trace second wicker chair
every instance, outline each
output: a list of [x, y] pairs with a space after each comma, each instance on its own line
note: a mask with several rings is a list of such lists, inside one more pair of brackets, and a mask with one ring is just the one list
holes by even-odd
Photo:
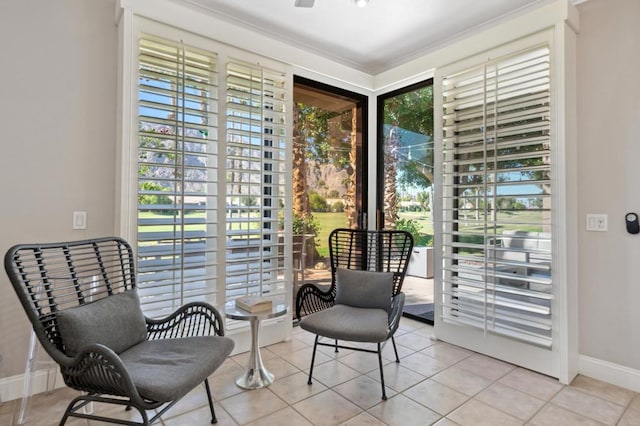
[[[300, 288], [296, 300], [296, 314], [299, 320], [300, 327], [316, 335], [309, 374], [308, 383], [311, 384], [317, 346], [330, 346], [336, 349], [345, 348], [360, 351], [377, 353], [382, 387], [382, 399], [386, 399], [382, 359], [383, 344], [391, 339], [397, 363], [399, 359], [393, 336], [399, 326], [404, 302], [404, 295], [401, 290], [413, 244], [412, 236], [404, 231], [374, 231], [347, 229], [336, 229], [329, 235], [329, 244], [332, 279], [329, 289], [324, 290], [313, 284], [306, 284]], [[343, 345], [338, 341], [373, 343], [375, 349]]]

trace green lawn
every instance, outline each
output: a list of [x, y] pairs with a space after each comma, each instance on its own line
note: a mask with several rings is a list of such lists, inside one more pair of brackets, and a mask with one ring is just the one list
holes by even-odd
[[[339, 228], [347, 226], [347, 216], [343, 213], [326, 213], [314, 212], [313, 215], [319, 223], [320, 227], [316, 243], [316, 247], [319, 255], [325, 257], [329, 255], [328, 246], [328, 236], [333, 229]], [[431, 212], [404, 212], [399, 215], [404, 219], [412, 219], [417, 221], [422, 234], [426, 234], [433, 235], [433, 228], [431, 222]]]
[[[517, 230], [525, 232], [542, 232], [542, 213], [538, 211], [526, 211], [504, 212], [499, 213], [497, 218], [498, 222], [502, 224], [498, 227], [498, 231], [509, 230]], [[420, 228], [421, 233], [433, 235], [433, 228], [431, 220], [431, 212], [403, 212], [399, 214], [401, 218], [416, 220]], [[469, 217], [469, 227], [473, 227], [473, 218]], [[464, 221], [462, 221], [460, 226], [464, 226]], [[518, 224], [513, 224], [509, 222], [518, 222]]]
[[313, 215], [319, 223], [319, 228], [318, 235], [316, 239], [316, 246], [320, 256], [325, 257], [329, 255], [328, 244], [328, 238], [331, 231], [337, 228], [343, 228], [347, 226], [347, 218], [345, 213], [326, 213], [314, 212]]
[[[497, 230], [497, 234], [505, 230], [517, 230], [527, 232], [542, 232], [542, 213], [538, 211], [522, 211], [518, 212], [514, 212], [498, 213], [498, 222], [503, 224]], [[318, 252], [321, 256], [328, 256], [328, 235], [333, 229], [347, 226], [347, 220], [344, 213], [317, 213], [313, 213], [320, 226], [319, 236], [316, 240], [316, 245]], [[419, 228], [420, 234], [429, 235], [434, 235], [433, 225], [431, 219], [431, 212], [401, 212], [399, 215], [401, 219], [412, 220], [416, 221]], [[468, 230], [473, 228], [471, 219], [467, 228]], [[511, 224], [508, 222], [519, 222], [519, 224]], [[465, 226], [463, 221], [460, 226]]]
[[[524, 211], [515, 213], [499, 213], [498, 220], [505, 224], [498, 229], [498, 234], [504, 230], [518, 230], [528, 232], [542, 232], [542, 213], [533, 211]], [[316, 240], [317, 251], [321, 257], [325, 257], [329, 255], [328, 248], [328, 237], [331, 231], [335, 229], [347, 226], [347, 218], [345, 213], [325, 213], [315, 212], [313, 215], [319, 223], [319, 231]], [[431, 220], [431, 212], [400, 212], [400, 218], [415, 220], [417, 223], [421, 234], [433, 235], [434, 232]], [[170, 231], [174, 228], [170, 225], [153, 225], [144, 229], [157, 232]], [[140, 218], [165, 218], [167, 217], [153, 213], [141, 213]], [[192, 224], [185, 227], [189, 231], [204, 229], [205, 224]], [[187, 217], [194, 218], [204, 218], [204, 212], [198, 212], [187, 215]], [[472, 219], [470, 221], [467, 229], [474, 228]], [[510, 225], [509, 222], [517, 222], [522, 223], [519, 225]], [[464, 221], [460, 224], [464, 227]], [[256, 223], [252, 226], [258, 226]]]
[[[315, 213], [313, 214], [319, 223], [320, 227], [318, 236], [316, 239], [318, 251], [321, 256], [328, 256], [328, 237], [330, 232], [334, 229], [347, 226], [347, 216], [343, 213]], [[144, 227], [144, 231], [163, 232], [169, 232], [174, 230], [172, 225], [148, 225]], [[140, 213], [140, 218], [147, 219], [167, 219], [167, 216], [149, 212]], [[205, 230], [205, 224], [192, 224], [184, 226], [186, 231]], [[201, 212], [188, 214], [186, 218], [204, 218], [205, 214]], [[252, 224], [257, 230], [260, 224], [256, 222]], [[240, 226], [238, 223], [232, 226]]]

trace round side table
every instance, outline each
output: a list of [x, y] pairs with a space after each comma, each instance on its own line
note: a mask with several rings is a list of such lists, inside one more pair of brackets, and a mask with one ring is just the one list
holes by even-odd
[[274, 381], [274, 375], [265, 368], [261, 357], [259, 339], [260, 325], [260, 321], [275, 318], [285, 315], [287, 311], [287, 305], [275, 302], [271, 310], [267, 311], [252, 313], [235, 307], [235, 302], [232, 301], [225, 304], [225, 314], [227, 318], [244, 321], [250, 321], [251, 331], [251, 342], [250, 357], [245, 372], [236, 379], [237, 386], [246, 389], [256, 389], [268, 386]]

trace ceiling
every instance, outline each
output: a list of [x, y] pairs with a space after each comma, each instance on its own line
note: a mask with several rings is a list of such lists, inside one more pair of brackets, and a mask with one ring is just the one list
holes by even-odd
[[353, 0], [316, 0], [313, 8], [294, 7], [295, 0], [173, 0], [278, 39], [289, 44], [299, 47], [371, 75], [375, 75], [436, 49], [456, 39], [482, 29], [493, 23], [550, 1], [546, 0], [371, 0], [366, 7], [358, 8]]

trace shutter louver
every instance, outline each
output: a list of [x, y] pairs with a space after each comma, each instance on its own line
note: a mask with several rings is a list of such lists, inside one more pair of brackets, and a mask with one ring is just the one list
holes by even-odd
[[551, 347], [552, 259], [550, 117], [550, 57], [548, 48], [542, 47], [490, 62], [443, 79], [443, 236], [443, 293], [442, 320], [479, 328], [489, 332], [545, 347]]
[[140, 40], [139, 49], [138, 115], [139, 121], [138, 162], [138, 230], [137, 234], [138, 284], [143, 308], [148, 316], [155, 317], [166, 315], [184, 303], [195, 300], [203, 300], [216, 305], [218, 255], [216, 251], [217, 219], [217, 169], [216, 165], [217, 131], [218, 64], [216, 55], [170, 42], [146, 36]]

